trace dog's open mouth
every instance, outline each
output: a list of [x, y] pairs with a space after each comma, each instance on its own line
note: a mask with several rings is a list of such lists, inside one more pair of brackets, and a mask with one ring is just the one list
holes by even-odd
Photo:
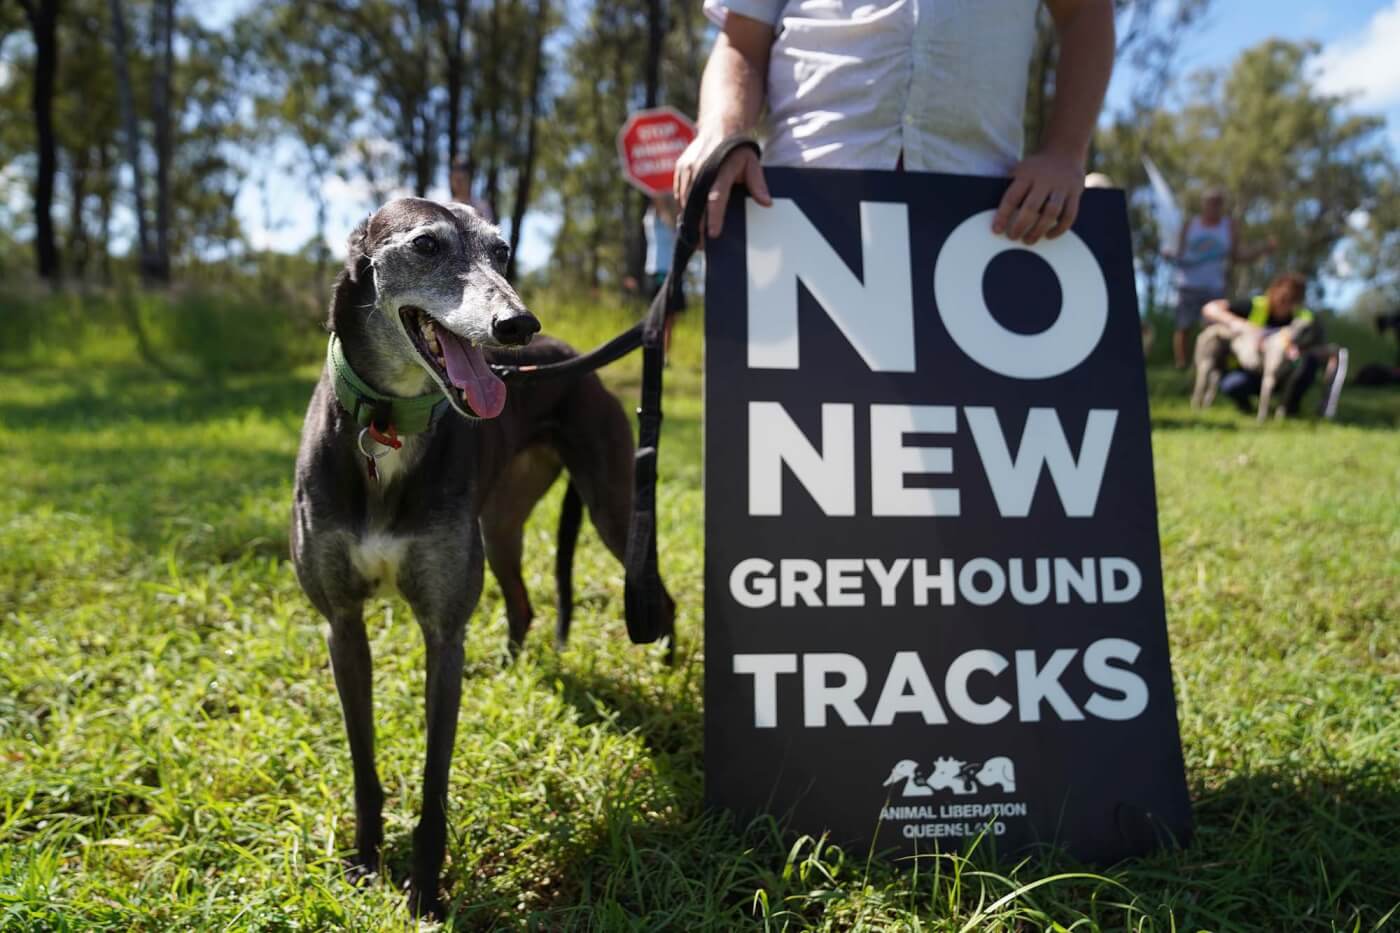
[[479, 347], [446, 329], [420, 308], [404, 307], [399, 310], [406, 331], [417, 350], [437, 377], [452, 402], [470, 414], [483, 418], [496, 418], [504, 408], [507, 392], [505, 385], [492, 371]]

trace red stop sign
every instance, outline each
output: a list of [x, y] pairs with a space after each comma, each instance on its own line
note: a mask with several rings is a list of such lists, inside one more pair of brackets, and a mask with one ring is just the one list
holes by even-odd
[[628, 181], [650, 197], [671, 192], [675, 161], [697, 133], [694, 125], [685, 115], [670, 107], [660, 107], [636, 112], [630, 115], [619, 132], [617, 139], [618, 150], [624, 174]]

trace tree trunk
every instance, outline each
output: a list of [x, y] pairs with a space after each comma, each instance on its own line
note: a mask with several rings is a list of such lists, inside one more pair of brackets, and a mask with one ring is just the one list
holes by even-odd
[[454, 4], [454, 21], [451, 25], [451, 36], [444, 35], [444, 53], [446, 72], [447, 109], [446, 117], [448, 140], [448, 169], [451, 173], [459, 154], [461, 107], [465, 69], [463, 40], [469, 8], [469, 0], [457, 0]]
[[160, 54], [159, 63], [153, 78], [152, 103], [157, 161], [156, 168], [157, 201], [156, 208], [156, 253], [151, 276], [158, 282], [169, 283], [171, 276], [170, 245], [171, 214], [170, 165], [172, 157], [171, 118], [170, 108], [173, 65], [173, 44], [175, 0], [156, 0], [153, 10], [153, 41], [159, 44]]
[[415, 192], [418, 197], [426, 197], [432, 182], [433, 170], [433, 149], [436, 139], [434, 124], [428, 111], [429, 103], [425, 94], [415, 100], [416, 118], [412, 121], [414, 128], [414, 134], [410, 141], [415, 171]]
[[86, 148], [77, 152], [70, 152], [68, 173], [69, 187], [69, 221], [65, 248], [69, 258], [70, 268], [75, 276], [81, 280], [85, 275], [90, 252], [90, 243], [83, 214], [86, 199], [90, 160], [90, 153]]
[[125, 17], [121, 0], [109, 0], [112, 23], [113, 56], [124, 132], [127, 159], [131, 173], [139, 255], [138, 264], [143, 280], [150, 280], [153, 267], [144, 195], [144, 177], [141, 164], [141, 145], [140, 130], [136, 115], [128, 64], [129, 57]]
[[[645, 226], [645, 217], [649, 200], [640, 193], [629, 191], [626, 199], [624, 217], [631, 233], [627, 238], [626, 275], [642, 285], [640, 295], [644, 298], [646, 293], [645, 272], [647, 244]], [[657, 106], [660, 90], [660, 70], [662, 43], [665, 33], [664, 13], [661, 0], [647, 0], [647, 52], [643, 79], [645, 108]], [[622, 85], [623, 60], [620, 53], [616, 61], [618, 84]]]
[[469, 121], [466, 128], [470, 141], [463, 147], [459, 140], [459, 148], [465, 148], [464, 156], [467, 174], [471, 184], [475, 183], [481, 148], [480, 142], [476, 137], [484, 116], [483, 105], [483, 95], [478, 87], [471, 96]]
[[666, 30], [665, 15], [663, 0], [647, 0], [647, 18], [648, 38], [645, 81], [645, 107], [652, 108], [658, 104], [660, 85], [660, 72], [663, 42]]
[[58, 61], [57, 23], [60, 0], [20, 0], [31, 26], [36, 53], [34, 79], [31, 99], [38, 149], [38, 166], [34, 189], [35, 235], [35, 251], [39, 276], [55, 285], [61, 278], [60, 256], [55, 239], [52, 212], [57, 159], [57, 147], [53, 124], [53, 102]]
[[534, 166], [536, 158], [538, 124], [545, 60], [543, 49], [549, 13], [549, 0], [537, 0], [533, 67], [530, 80], [528, 103], [528, 124], [525, 153], [518, 177], [517, 186], [512, 206], [512, 221], [510, 237], [510, 256], [507, 267], [507, 278], [513, 281], [516, 273], [518, 250], [522, 235], [523, 221], [530, 200]]
[[110, 256], [110, 228], [113, 186], [111, 159], [108, 153], [107, 140], [99, 142], [97, 150], [100, 182], [99, 195], [99, 232], [101, 256], [101, 276], [104, 284], [111, 285], [112, 275]]
[[488, 60], [485, 86], [488, 98], [485, 103], [488, 122], [487, 145], [487, 162], [483, 198], [494, 222], [499, 219], [499, 195], [501, 140], [500, 136], [501, 84], [499, 73], [501, 58], [499, 51], [502, 40], [500, 24], [501, 0], [493, 0], [487, 46], [490, 51]]

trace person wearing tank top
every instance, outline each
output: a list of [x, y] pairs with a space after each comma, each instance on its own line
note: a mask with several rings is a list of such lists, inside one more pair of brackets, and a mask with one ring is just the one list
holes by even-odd
[[1235, 223], [1224, 213], [1225, 197], [1222, 190], [1212, 189], [1206, 193], [1201, 214], [1192, 217], [1182, 229], [1175, 253], [1176, 271], [1175, 275], [1176, 301], [1173, 346], [1175, 364], [1178, 369], [1186, 368], [1189, 331], [1200, 322], [1202, 306], [1226, 294], [1230, 272], [1235, 262], [1251, 262], [1273, 249], [1276, 245], [1273, 240], [1252, 249], [1242, 249], [1235, 234]]

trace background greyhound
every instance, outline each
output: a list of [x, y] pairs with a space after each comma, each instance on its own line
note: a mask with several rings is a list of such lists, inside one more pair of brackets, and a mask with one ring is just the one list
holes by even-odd
[[[518, 650], [532, 617], [521, 573], [522, 523], [563, 468], [572, 482], [561, 523], [565, 572], [581, 504], [586, 506], [604, 544], [621, 560], [631, 513], [633, 446], [630, 420], [594, 374], [533, 380], [507, 386], [490, 370], [490, 361], [544, 363], [572, 356], [573, 350], [553, 339], [530, 340], [541, 327], [502, 275], [509, 252], [496, 229], [468, 208], [406, 197], [383, 206], [350, 235], [347, 265], [337, 278], [330, 311], [333, 350], [307, 411], [296, 467], [291, 552], [300, 584], [329, 625], [327, 640], [354, 763], [357, 872], [378, 871], [382, 837], [382, 790], [375, 770], [370, 650], [363, 622], [363, 602], [381, 587], [397, 588], [413, 609], [427, 647], [427, 747], [421, 818], [415, 830], [409, 901], [417, 914], [440, 914], [438, 887], [445, 843], [445, 801], [461, 691], [465, 625], [481, 593], [484, 559], [489, 562], [505, 596], [511, 649]], [[397, 437], [377, 415], [368, 430], [337, 396], [337, 340], [346, 365], [370, 391], [410, 401], [431, 395], [445, 398], [421, 432]], [[567, 601], [567, 572], [561, 574], [561, 601]]]
[[1275, 388], [1285, 379], [1296, 362], [1296, 356], [1289, 351], [1294, 347], [1303, 352], [1321, 341], [1321, 329], [1314, 320], [1296, 320], [1269, 333], [1261, 339], [1253, 329], [1241, 332], [1228, 325], [1217, 323], [1205, 327], [1197, 337], [1194, 350], [1195, 377], [1191, 405], [1198, 409], [1210, 406], [1213, 402], [1229, 356], [1233, 354], [1241, 367], [1247, 371], [1260, 373], [1262, 380], [1257, 417], [1259, 421], [1267, 420]]

